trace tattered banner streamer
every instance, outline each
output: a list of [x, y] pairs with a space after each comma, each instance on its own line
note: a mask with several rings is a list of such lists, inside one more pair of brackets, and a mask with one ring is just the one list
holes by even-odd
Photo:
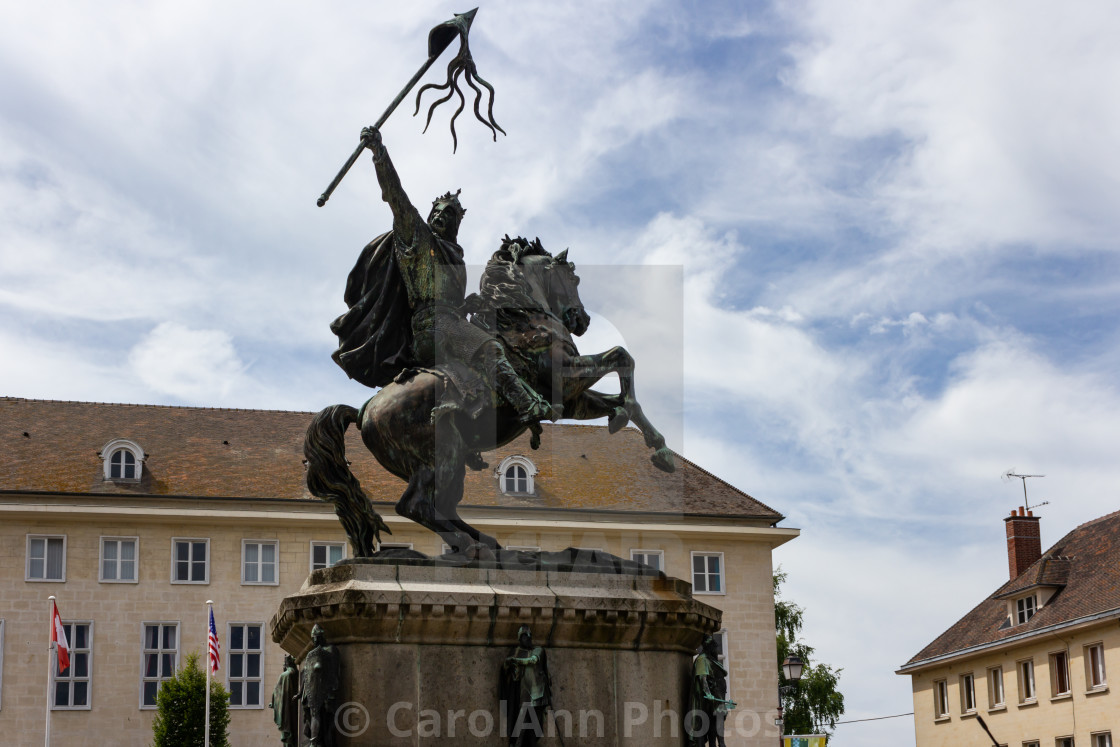
[[[417, 91], [415, 116], [419, 113], [422, 94], [427, 90], [447, 91], [447, 95], [433, 102], [429, 109], [424, 129], [425, 133], [430, 123], [435, 109], [440, 105], [450, 100], [454, 94], [459, 96], [460, 103], [450, 121], [450, 128], [453, 139], [453, 153], [457, 148], [457, 135], [454, 122], [466, 106], [466, 99], [459, 85], [460, 76], [475, 93], [473, 108], [476, 118], [490, 129], [495, 142], [498, 131], [507, 134], [496, 122], [493, 115], [494, 89], [487, 81], [479, 76], [464, 37], [462, 49], [448, 64], [446, 81], [442, 84], [426, 84]], [[481, 115], [480, 106], [483, 94], [476, 81], [488, 90], [489, 94], [486, 119]]]

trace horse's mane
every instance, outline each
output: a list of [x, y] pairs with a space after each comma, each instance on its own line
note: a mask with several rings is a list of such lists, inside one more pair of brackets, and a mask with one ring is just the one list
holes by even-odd
[[502, 240], [501, 246], [491, 257], [482, 275], [479, 295], [483, 306], [507, 318], [511, 315], [524, 316], [526, 311], [543, 309], [541, 303], [530, 295], [528, 284], [523, 278], [524, 270], [517, 268], [523, 258], [531, 256], [552, 257], [537, 237], [531, 242], [523, 237], [511, 238], [507, 234]]

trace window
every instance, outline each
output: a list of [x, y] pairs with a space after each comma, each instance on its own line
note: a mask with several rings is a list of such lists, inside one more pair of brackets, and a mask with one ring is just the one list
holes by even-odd
[[100, 573], [99, 581], [104, 582], [116, 582], [133, 583], [137, 582], [137, 550], [138, 538], [102, 537], [101, 542]]
[[722, 567], [723, 553], [706, 553], [692, 552], [693, 588], [694, 593], [713, 594], [720, 594], [724, 593], [722, 581]]
[[104, 446], [100, 454], [103, 464], [103, 476], [105, 480], [122, 481], [139, 481], [141, 477], [145, 458], [144, 451], [134, 442], [124, 439], [117, 439]]
[[1070, 680], [1068, 666], [1068, 654], [1064, 651], [1049, 654], [1049, 662], [1052, 696], [1060, 696], [1070, 694]]
[[209, 539], [179, 539], [172, 539], [173, 548], [172, 565], [172, 583], [208, 583], [208, 557]]
[[934, 706], [934, 713], [935, 719], [947, 718], [949, 715], [949, 704], [947, 684], [947, 680], [938, 680], [933, 683], [933, 688], [935, 701]]
[[311, 546], [310, 569], [312, 571], [332, 566], [338, 563], [345, 555], [345, 543], [337, 542], [318, 542], [312, 541]]
[[243, 570], [242, 577], [242, 584], [251, 584], [274, 585], [278, 584], [277, 564], [278, 546], [277, 541], [265, 541], [243, 540], [242, 545]]
[[1092, 747], [1113, 747], [1113, 745], [1110, 732], [1102, 732], [1100, 733], [1095, 733], [1091, 735]]
[[1086, 681], [1090, 689], [1096, 689], [1105, 687], [1107, 683], [1105, 668], [1103, 643], [1095, 643], [1085, 647], [1085, 659], [1087, 670]]
[[1065, 737], [1059, 737], [1055, 739], [1055, 747], [1075, 747], [1074, 738], [1071, 736], [1067, 736]]
[[647, 565], [656, 570], [660, 571], [664, 570], [663, 565], [663, 551], [657, 550], [639, 550], [631, 550], [631, 560]]
[[65, 581], [65, 552], [66, 536], [36, 536], [28, 535], [26, 580], [33, 581]]
[[230, 708], [262, 708], [262, 624], [253, 624], [231, 623], [229, 627], [229, 640], [227, 685], [230, 693]]
[[92, 622], [62, 622], [69, 647], [69, 666], [54, 676], [54, 694], [51, 709], [90, 709], [90, 671], [92, 644], [91, 632]]
[[413, 550], [413, 543], [396, 543], [387, 542], [378, 544], [378, 551], [392, 549]]
[[995, 667], [988, 670], [988, 682], [989, 708], [992, 709], [1003, 707], [1005, 703], [1003, 683], [1003, 674], [1002, 667]]
[[1017, 665], [1019, 692], [1019, 702], [1022, 703], [1034, 702], [1036, 698], [1035, 691], [1033, 660], [1029, 659], [1020, 661]]
[[1021, 624], [1025, 623], [1033, 617], [1036, 611], [1035, 602], [1035, 597], [1033, 595], [1016, 600], [1017, 616], [1017, 623]]
[[1022, 747], [1040, 747], [1040, 743], [1036, 740], [1032, 740], [1030, 741], [1025, 741], [1022, 743]]
[[156, 698], [160, 683], [172, 677], [177, 667], [178, 651], [178, 623], [145, 622], [143, 626], [143, 640], [141, 690], [141, 708], [155, 708]]
[[518, 464], [515, 464], [508, 468], [504, 475], [504, 481], [503, 492], [508, 493], [528, 493], [528, 474], [524, 467]]
[[532, 495], [535, 491], [534, 477], [538, 472], [531, 459], [518, 455], [508, 457], [501, 462], [496, 471], [499, 478], [501, 491], [506, 494]]
[[976, 710], [975, 687], [974, 677], [972, 673], [968, 673], [960, 676], [960, 685], [961, 709], [961, 713], [972, 713]]

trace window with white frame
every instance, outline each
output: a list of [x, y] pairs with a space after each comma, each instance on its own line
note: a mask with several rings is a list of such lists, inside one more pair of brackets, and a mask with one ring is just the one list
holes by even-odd
[[66, 536], [41, 536], [29, 535], [27, 539], [27, 550], [26, 581], [50, 581], [61, 582], [65, 581], [65, 554]]
[[100, 550], [99, 581], [113, 583], [137, 583], [137, 559], [138, 537], [102, 537]]
[[1055, 747], [1075, 747], [1074, 736], [1065, 736], [1063, 737], [1057, 737], [1055, 740]]
[[413, 543], [390, 542], [378, 543], [378, 551], [391, 549], [412, 550], [413, 548]]
[[311, 541], [310, 566], [310, 570], [313, 571], [333, 566], [345, 557], [345, 543], [339, 542], [323, 542]]
[[947, 718], [949, 714], [949, 700], [946, 680], [938, 680], [933, 683], [934, 700], [934, 713], [935, 719]]
[[1022, 744], [1023, 747], [1040, 747], [1040, 742], [1036, 740], [1030, 740], [1028, 741], [1024, 741]]
[[1030, 620], [1034, 615], [1036, 611], [1035, 597], [1032, 595], [1027, 597], [1021, 598], [1016, 601], [1017, 624], [1023, 624]]
[[631, 560], [644, 564], [658, 571], [663, 571], [663, 551], [659, 550], [653, 550], [635, 549], [631, 551]]
[[194, 583], [203, 584], [208, 583], [209, 549], [209, 539], [173, 538], [172, 543], [172, 575], [171, 579], [173, 583]]
[[54, 691], [51, 705], [53, 710], [85, 710], [90, 708], [90, 678], [92, 643], [92, 623], [88, 621], [76, 622], [62, 622], [69, 647], [69, 665], [54, 676]]
[[277, 559], [278, 555], [278, 542], [274, 540], [242, 540], [242, 584], [278, 585]]
[[1027, 659], [1018, 662], [1017, 665], [1019, 692], [1019, 702], [1023, 703], [1036, 701], [1033, 659]]
[[961, 701], [961, 713], [974, 713], [976, 709], [975, 686], [974, 675], [971, 673], [967, 673], [960, 676], [960, 680], [959, 685]]
[[535, 492], [535, 483], [534, 478], [537, 473], [537, 469], [531, 460], [523, 456], [515, 455], [503, 460], [495, 472], [499, 478], [501, 491], [505, 494], [530, 495]]
[[1003, 671], [1001, 666], [988, 669], [988, 684], [989, 708], [993, 709], [1005, 706], [1005, 702], [1003, 680]]
[[229, 628], [229, 648], [227, 656], [227, 687], [230, 693], [230, 708], [263, 708], [262, 683], [263, 679], [262, 666], [262, 623], [230, 623]]
[[143, 640], [141, 679], [141, 708], [155, 708], [157, 694], [161, 683], [171, 678], [176, 671], [178, 659], [178, 632], [179, 624], [175, 622], [146, 622], [142, 624]]
[[1085, 647], [1086, 681], [1090, 690], [1106, 687], [1107, 683], [1105, 668], [1104, 652], [1103, 643], [1094, 643]]
[[137, 443], [124, 439], [117, 439], [107, 444], [102, 450], [100, 454], [103, 464], [103, 476], [105, 480], [124, 481], [137, 481], [141, 478], [145, 456], [143, 449]]
[[1111, 736], [1111, 732], [1100, 732], [1091, 734], [1092, 747], [1113, 747], [1113, 742]]
[[1049, 664], [1052, 696], [1056, 697], [1070, 694], [1071, 690], [1068, 663], [1068, 654], [1064, 651], [1054, 652], [1049, 654]]
[[691, 552], [692, 566], [693, 592], [704, 594], [724, 594], [724, 589], [722, 568], [723, 566], [723, 553]]

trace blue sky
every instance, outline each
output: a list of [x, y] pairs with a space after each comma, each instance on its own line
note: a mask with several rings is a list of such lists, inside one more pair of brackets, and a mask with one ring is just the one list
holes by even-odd
[[[452, 156], [445, 108], [426, 133], [403, 104], [383, 135], [416, 202], [460, 186], [469, 212], [460, 235], [470, 262], [482, 263], [505, 232], [537, 236], [601, 281], [583, 296], [597, 316], [584, 351], [623, 340], [638, 354], [640, 391], [679, 451], [785, 514], [804, 536], [775, 554], [789, 574], [788, 595], [808, 609], [806, 634], [824, 660], [842, 668], [850, 719], [910, 711], [909, 683], [892, 671], [1006, 578], [1002, 517], [1021, 502], [1020, 483], [999, 480], [1009, 467], [1048, 475], [1030, 486], [1043, 508], [1043, 544], [1117, 506], [1118, 261], [1120, 10], [1113, 4], [984, 3], [926, 0], [763, 3], [509, 1], [481, 7], [471, 39], [478, 70], [496, 87], [495, 117], [510, 135], [492, 143], [483, 127], [460, 118], [458, 153]], [[421, 62], [427, 29], [464, 7], [419, 2], [408, 8], [340, 2], [318, 7], [294, 3], [90, 4], [6, 4], [0, 20], [0, 392], [24, 397], [313, 410], [366, 396], [331, 364], [328, 322], [341, 311], [341, 285], [360, 247], [390, 221], [364, 159], [323, 210], [313, 204], [356, 140]], [[836, 745], [901, 745], [913, 740], [909, 718], [840, 727]], [[611, 265], [626, 265], [631, 278], [676, 278], [680, 297], [667, 305], [639, 280], [613, 299], [602, 281]], [[624, 309], [675, 311], [681, 343], [664, 347]]]

